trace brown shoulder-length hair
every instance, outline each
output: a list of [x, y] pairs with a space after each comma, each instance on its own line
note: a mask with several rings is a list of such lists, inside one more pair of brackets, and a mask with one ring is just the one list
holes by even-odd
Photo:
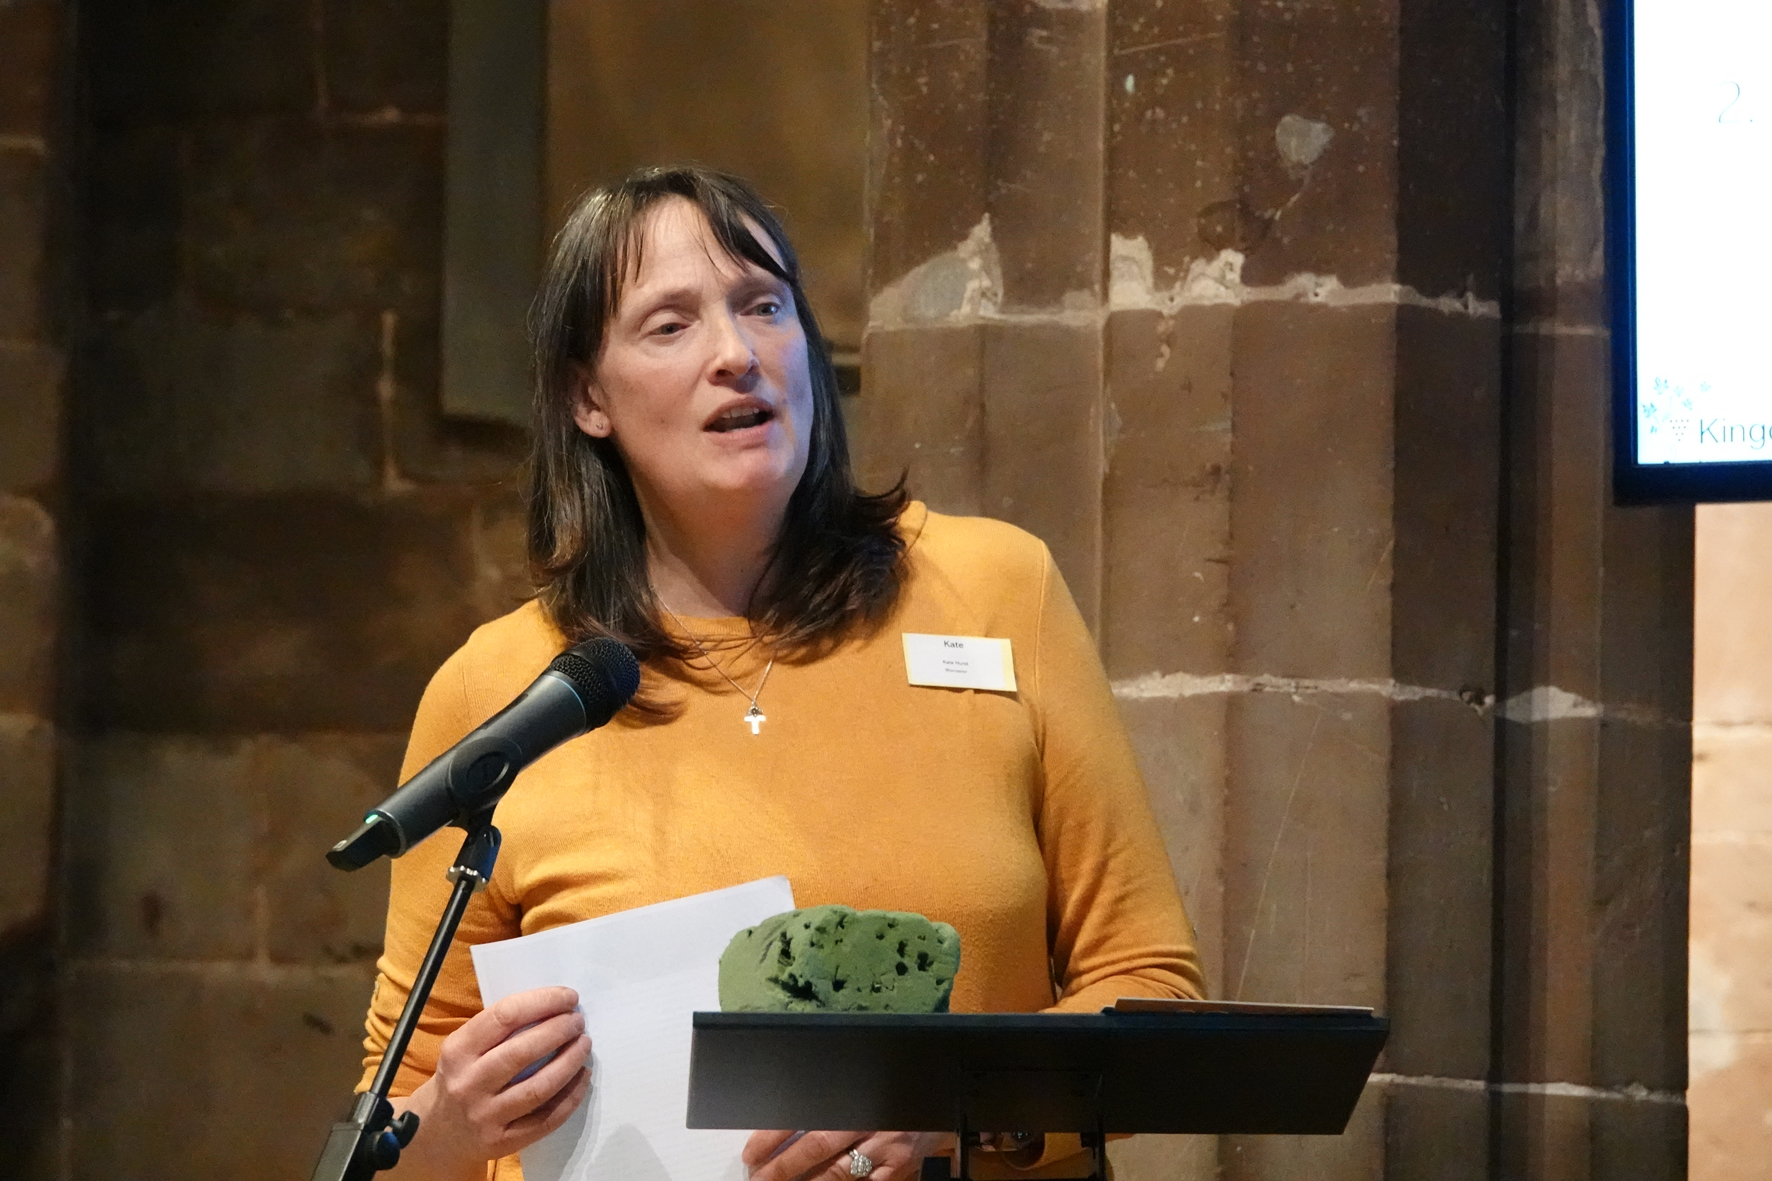
[[[692, 655], [664, 629], [648, 575], [645, 525], [633, 484], [613, 440], [586, 435], [573, 417], [584, 374], [593, 370], [625, 282], [638, 272], [649, 210], [677, 196], [693, 202], [704, 214], [720, 247], [734, 260], [754, 264], [788, 284], [806, 340], [814, 409], [807, 466], [791, 497], [763, 585], [746, 612], [755, 632], [785, 658], [818, 651], [888, 614], [898, 595], [905, 544], [895, 525], [907, 499], [902, 480], [882, 495], [867, 495], [855, 487], [830, 353], [802, 288], [797, 257], [777, 218], [749, 183], [701, 166], [640, 169], [618, 184], [591, 192], [575, 206], [556, 238], [532, 315], [535, 375], [527, 548], [542, 607], [571, 642], [602, 634], [619, 639], [642, 659]], [[753, 235], [746, 219], [760, 227], [780, 252], [780, 264]]]

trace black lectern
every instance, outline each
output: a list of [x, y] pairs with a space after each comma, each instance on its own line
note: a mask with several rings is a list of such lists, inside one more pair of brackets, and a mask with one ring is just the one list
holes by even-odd
[[692, 1128], [862, 1128], [957, 1132], [959, 1176], [969, 1177], [969, 1149], [981, 1131], [1079, 1132], [1094, 1149], [1096, 1176], [1105, 1176], [1104, 1141], [1109, 1133], [1338, 1134], [1344, 1129], [1387, 1036], [1388, 1022], [1366, 1010], [1185, 1002], [1127, 1002], [1098, 1014], [823, 1014], [695, 1013], [687, 1125]]

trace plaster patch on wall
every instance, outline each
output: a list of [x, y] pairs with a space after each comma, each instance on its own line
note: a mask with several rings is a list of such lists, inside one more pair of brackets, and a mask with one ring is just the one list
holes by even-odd
[[1383, 1086], [1407, 1086], [1477, 1093], [1536, 1095], [1587, 1100], [1642, 1102], [1684, 1106], [1687, 1098], [1683, 1092], [1657, 1091], [1635, 1083], [1616, 1088], [1601, 1088], [1562, 1082], [1538, 1083], [1492, 1083], [1484, 1080], [1374, 1072], [1369, 1078], [1372, 1083]]
[[1606, 706], [1554, 686], [1539, 686], [1514, 695], [1503, 702], [1497, 713], [1503, 720], [1518, 723], [1531, 724], [1574, 719], [1604, 719], [1641, 725], [1686, 727], [1691, 724], [1687, 720], [1674, 718], [1648, 707], [1629, 704]]
[[1250, 287], [1241, 281], [1246, 255], [1228, 247], [1210, 259], [1190, 259], [1185, 276], [1166, 289], [1157, 288], [1152, 250], [1144, 237], [1114, 234], [1110, 236], [1109, 311], [1154, 309], [1171, 316], [1184, 307], [1287, 301], [1339, 306], [1386, 304], [1424, 307], [1451, 315], [1500, 319], [1499, 301], [1478, 299], [1473, 293], [1428, 297], [1405, 285], [1387, 282], [1348, 288], [1336, 277], [1300, 272], [1275, 285]]
[[1320, 158], [1334, 137], [1334, 130], [1329, 124], [1308, 119], [1295, 114], [1287, 114], [1279, 120], [1275, 132], [1276, 149], [1291, 171], [1305, 171]]
[[1242, 286], [1241, 273], [1245, 256], [1236, 250], [1225, 249], [1212, 259], [1190, 260], [1187, 275], [1167, 290], [1159, 292], [1155, 285], [1153, 253], [1144, 236], [1129, 237], [1111, 233], [1109, 267], [1109, 310], [1153, 308], [1172, 314], [1174, 309], [1184, 306], [1240, 303], [1239, 292], [1248, 290]]
[[1603, 711], [1599, 704], [1554, 686], [1539, 686], [1515, 695], [1504, 702], [1499, 712], [1505, 720], [1523, 723], [1535, 723], [1568, 719], [1599, 718]]
[[1425, 307], [1448, 315], [1500, 319], [1500, 303], [1467, 293], [1428, 297], [1405, 285], [1384, 282], [1348, 288], [1336, 277], [1300, 272], [1273, 286], [1248, 286], [1241, 279], [1246, 255], [1228, 247], [1212, 257], [1189, 260], [1186, 274], [1164, 290], [1156, 286], [1154, 257], [1145, 237], [1110, 234], [1107, 307], [1103, 309], [1089, 290], [1067, 291], [1056, 308], [1004, 311], [1001, 264], [987, 213], [957, 247], [923, 262], [880, 291], [869, 304], [869, 330], [883, 330], [911, 326], [980, 322], [1089, 324], [1111, 311], [1151, 309], [1172, 316], [1184, 307], [1235, 306], [1264, 302], [1302, 302], [1334, 307], [1385, 305]]
[[906, 324], [936, 324], [992, 317], [1001, 303], [1002, 283], [1000, 259], [991, 234], [990, 218], [987, 212], [956, 248], [925, 261], [879, 292], [870, 302], [870, 327], [894, 327]]
[[1400, 702], [1431, 700], [1455, 701], [1481, 711], [1494, 703], [1491, 697], [1403, 684], [1391, 679], [1330, 679], [1282, 677], [1270, 674], [1232, 674], [1150, 673], [1142, 676], [1113, 682], [1111, 691], [1119, 700], [1174, 699], [1208, 695], [1275, 692], [1298, 698], [1325, 695], [1373, 695]]

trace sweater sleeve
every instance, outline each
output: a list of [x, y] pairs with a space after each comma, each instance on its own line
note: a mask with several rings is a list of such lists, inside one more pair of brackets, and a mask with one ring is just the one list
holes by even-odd
[[1047, 552], [1033, 660], [1031, 698], [1044, 773], [1038, 824], [1048, 883], [1048, 942], [1058, 997], [1055, 1011], [1094, 1012], [1123, 996], [1202, 997], [1203, 982], [1193, 936], [1124, 726], [1092, 638]]
[[[389, 905], [384, 948], [366, 1022], [365, 1071], [358, 1089], [368, 1089], [453, 886], [444, 877], [459, 850], [462, 833], [446, 827], [392, 862]], [[442, 1040], [483, 1008], [469, 952], [470, 945], [513, 937], [520, 933], [518, 909], [504, 898], [495, 872], [494, 881], [471, 900], [392, 1087], [393, 1096], [407, 1096], [434, 1073]], [[400, 776], [402, 783], [460, 740], [483, 719], [473, 716], [466, 689], [464, 652], [458, 651], [435, 673], [420, 702]]]

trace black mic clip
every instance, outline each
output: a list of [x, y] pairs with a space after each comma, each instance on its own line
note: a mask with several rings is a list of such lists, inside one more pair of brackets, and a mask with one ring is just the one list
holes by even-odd
[[370, 1091], [357, 1096], [348, 1118], [334, 1123], [320, 1161], [313, 1175], [317, 1178], [340, 1178], [344, 1181], [363, 1181], [379, 1171], [392, 1170], [397, 1164], [402, 1152], [417, 1132], [420, 1120], [416, 1113], [407, 1112], [396, 1117], [388, 1100]]

